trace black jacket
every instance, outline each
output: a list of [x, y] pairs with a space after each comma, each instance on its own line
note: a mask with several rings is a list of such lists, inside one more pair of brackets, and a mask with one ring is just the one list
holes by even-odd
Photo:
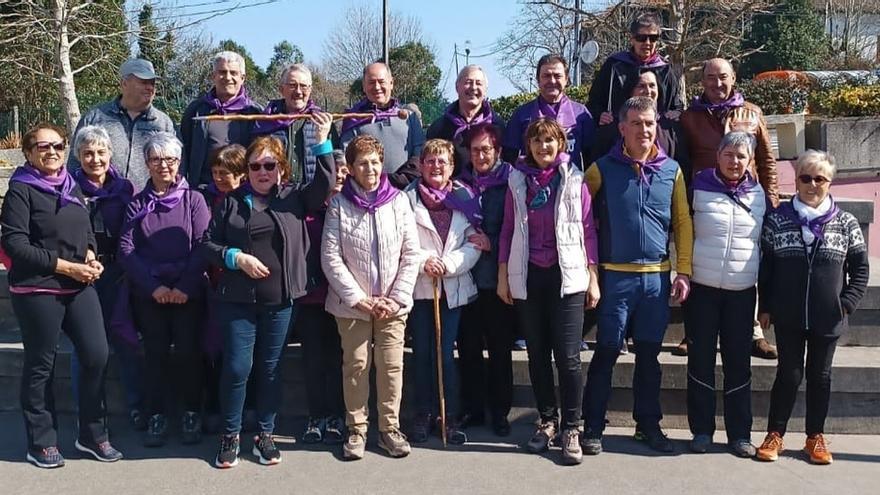
[[[453, 175], [457, 176], [470, 161], [470, 151], [468, 146], [464, 141], [464, 131], [456, 138], [453, 137], [457, 129], [450, 119], [442, 115], [430, 125], [426, 132], [426, 139], [444, 139], [452, 142], [455, 150]], [[493, 119], [492, 124], [500, 130], [503, 138], [505, 127], [504, 121], [498, 115], [493, 112]], [[457, 112], [458, 106], [457, 99], [453, 104]]]
[[683, 110], [684, 106], [680, 99], [680, 91], [678, 77], [669, 65], [653, 68], [640, 68], [609, 56], [605, 61], [592, 83], [586, 106], [597, 122], [602, 113], [607, 111], [609, 91], [611, 91], [611, 112], [615, 115], [629, 96], [641, 73], [647, 71], [654, 72], [658, 81], [659, 97], [657, 106], [659, 112], [663, 114], [669, 110]]
[[[283, 278], [287, 295], [292, 299], [303, 297], [311, 288], [309, 273], [314, 271], [316, 267], [309, 267], [306, 254], [309, 250], [310, 243], [306, 228], [306, 216], [321, 210], [335, 180], [335, 172], [332, 154], [328, 153], [318, 156], [315, 177], [311, 183], [302, 187], [287, 186], [275, 191], [267, 210], [279, 227], [283, 243], [283, 253], [279, 253], [284, 271]], [[256, 281], [247, 276], [243, 271], [227, 269], [224, 262], [227, 249], [237, 248], [246, 253], [251, 254], [249, 222], [252, 209], [247, 199], [248, 193], [240, 188], [226, 196], [213, 212], [213, 218], [203, 240], [202, 247], [211, 263], [222, 268], [216, 290], [216, 297], [222, 301], [236, 303], [256, 303]]]

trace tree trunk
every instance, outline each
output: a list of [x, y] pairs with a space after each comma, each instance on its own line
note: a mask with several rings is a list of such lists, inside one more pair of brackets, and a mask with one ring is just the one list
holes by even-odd
[[59, 86], [59, 92], [68, 132], [72, 134], [80, 120], [80, 111], [70, 57], [70, 49], [68, 27], [69, 0], [52, 0], [51, 6], [54, 17], [55, 24], [58, 30], [58, 37], [55, 54], [56, 62], [56, 71], [55, 76]]
[[[673, 49], [670, 54], [670, 64], [674, 74], [678, 75], [680, 89], [679, 93], [681, 100], [686, 100], [686, 89], [685, 66], [684, 47], [682, 42], [686, 31], [687, 8], [684, 0], [673, 0], [669, 2], [669, 25], [671, 29], [670, 40]], [[680, 101], [679, 103], [686, 107], [686, 101]]]

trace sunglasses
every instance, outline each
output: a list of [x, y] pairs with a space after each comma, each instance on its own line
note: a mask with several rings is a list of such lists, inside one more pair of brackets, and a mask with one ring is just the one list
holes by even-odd
[[820, 186], [831, 182], [831, 180], [819, 175], [815, 176], [812, 176], [808, 174], [803, 174], [798, 176], [798, 180], [803, 184], [810, 184], [815, 182], [815, 184]]
[[262, 168], [268, 172], [271, 172], [275, 170], [278, 162], [272, 161], [269, 162], [261, 163], [255, 162], [253, 163], [249, 163], [249, 169], [254, 172], [258, 171]]
[[634, 34], [633, 37], [636, 41], [643, 43], [650, 40], [653, 44], [659, 41], [661, 36], [658, 34]]
[[62, 141], [56, 142], [38, 141], [33, 145], [32, 149], [36, 149], [40, 152], [47, 152], [51, 149], [53, 149], [57, 152], [62, 152], [66, 149], [66, 144]]

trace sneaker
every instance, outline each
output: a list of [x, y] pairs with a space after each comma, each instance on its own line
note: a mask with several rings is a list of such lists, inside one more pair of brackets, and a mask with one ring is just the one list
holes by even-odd
[[805, 443], [804, 452], [808, 454], [811, 464], [824, 465], [832, 464], [833, 460], [831, 453], [827, 448], [826, 442], [823, 435], [820, 433], [807, 438]]
[[223, 469], [230, 468], [237, 466], [239, 462], [239, 452], [240, 448], [239, 441], [239, 435], [235, 434], [236, 435], [221, 435], [220, 446], [219, 450], [215, 459], [214, 464], [217, 468]]
[[562, 463], [566, 465], [576, 465], [581, 463], [583, 459], [583, 453], [579, 441], [580, 431], [576, 428], [568, 428], [563, 431], [561, 440], [562, 442]]
[[782, 436], [776, 432], [769, 432], [766, 436], [762, 444], [758, 448], [756, 452], [756, 458], [762, 461], [772, 462], [777, 460], [779, 455], [782, 451], [784, 445]]
[[431, 417], [427, 414], [418, 414], [414, 419], [409, 440], [414, 443], [422, 443], [427, 442], [431, 427]]
[[705, 434], [696, 434], [691, 441], [689, 446], [691, 451], [695, 453], [706, 453], [711, 445], [712, 443], [712, 436]]
[[343, 459], [348, 460], [361, 460], [364, 456], [366, 439], [364, 433], [356, 430], [350, 430], [348, 437], [343, 445]]
[[682, 340], [677, 346], [672, 349], [671, 354], [677, 356], [688, 356], [688, 345], [686, 339], [682, 339]]
[[331, 416], [325, 419], [325, 425], [323, 441], [326, 444], [332, 444], [330, 445], [341, 444], [344, 440], [344, 423], [341, 417], [337, 416]]
[[446, 428], [446, 435], [448, 443], [454, 445], [461, 445], [467, 442], [467, 436], [465, 432], [455, 423], [450, 423]]
[[109, 441], [105, 441], [98, 444], [92, 444], [88, 442], [82, 442], [78, 439], [75, 443], [75, 447], [78, 451], [89, 454], [99, 461], [104, 462], [114, 462], [123, 458], [123, 454], [114, 448]]
[[778, 358], [778, 354], [775, 346], [771, 345], [765, 338], [760, 338], [752, 341], [752, 356], [769, 360], [774, 360]]
[[506, 415], [502, 416], [499, 415], [492, 419], [492, 428], [495, 435], [502, 437], [508, 437], [511, 433], [511, 426], [509, 421]]
[[182, 420], [182, 443], [188, 445], [201, 443], [202, 438], [201, 434], [202, 428], [202, 423], [199, 413], [188, 411], [184, 413]]
[[637, 429], [634, 438], [637, 440], [645, 442], [652, 450], [663, 453], [671, 453], [674, 451], [674, 447], [672, 443], [661, 429], [658, 426], [657, 428], [645, 429]]
[[380, 432], [379, 436], [378, 445], [382, 448], [387, 451], [390, 456], [396, 458], [405, 457], [411, 453], [411, 447], [406, 437], [403, 433], [396, 429], [393, 429], [386, 432]]
[[64, 458], [56, 447], [52, 446], [36, 451], [27, 451], [26, 460], [38, 467], [45, 468], [54, 468], [63, 467], [65, 464]]
[[264, 465], [273, 465], [281, 463], [281, 454], [274, 442], [272, 434], [268, 432], [261, 432], [260, 434], [254, 437], [254, 445], [252, 453], [259, 458], [259, 462]]
[[550, 443], [557, 435], [557, 424], [553, 421], [547, 421], [539, 424], [535, 432], [527, 444], [527, 450], [532, 453], [540, 453], [549, 449]]
[[164, 445], [166, 441], [167, 431], [167, 421], [165, 416], [161, 414], [155, 414], [150, 417], [144, 441], [144, 447], [160, 447]]
[[132, 429], [136, 431], [145, 431], [148, 426], [146, 417], [143, 414], [139, 409], [131, 409], [129, 415], [129, 422]]
[[310, 417], [304, 433], [302, 439], [306, 444], [314, 444], [322, 442], [323, 438], [323, 431], [325, 427], [325, 422], [323, 419], [313, 418]]
[[518, 339], [514, 341], [513, 346], [513, 350], [519, 351], [523, 351], [527, 350], [526, 340], [522, 339]]
[[756, 453], [756, 449], [749, 439], [739, 439], [729, 443], [729, 448], [733, 454], [739, 457], [746, 458], [750, 458], [755, 457]]
[[596, 435], [589, 432], [585, 432], [581, 439], [580, 444], [584, 455], [598, 455], [603, 452], [601, 435]]

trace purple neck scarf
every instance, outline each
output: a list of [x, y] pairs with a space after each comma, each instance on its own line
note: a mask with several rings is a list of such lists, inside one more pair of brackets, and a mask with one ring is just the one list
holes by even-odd
[[400, 109], [399, 102], [396, 98], [392, 98], [389, 102], [389, 106], [385, 109], [381, 109], [375, 104], [366, 99], [362, 99], [352, 107], [345, 112], [350, 113], [373, 113], [372, 117], [356, 118], [348, 118], [343, 120], [342, 129], [343, 134], [352, 129], [371, 123], [383, 120], [388, 120], [392, 118], [397, 118]]
[[459, 105], [457, 100], [448, 106], [444, 115], [456, 128], [456, 130], [453, 136], [453, 140], [457, 139], [462, 133], [468, 130], [472, 127], [487, 122], [492, 122], [494, 114], [488, 99], [484, 99], [479, 110], [470, 122], [466, 121], [459, 111]]
[[418, 191], [422, 200], [429, 209], [434, 209], [441, 204], [449, 209], [461, 212], [472, 226], [479, 229], [482, 219], [482, 215], [479, 195], [477, 194], [463, 182], [456, 180], [451, 181], [446, 189], [436, 189], [426, 184], [423, 180], [418, 180]]
[[547, 118], [555, 120], [563, 129], [566, 133], [577, 125], [575, 112], [572, 102], [567, 95], [563, 95], [560, 101], [556, 104], [551, 104], [547, 102], [539, 95], [536, 99], [536, 103], [532, 108], [531, 121], [535, 120], [539, 118]]
[[61, 168], [57, 176], [48, 176], [33, 166], [28, 161], [22, 166], [18, 167], [10, 178], [10, 181], [20, 182], [31, 186], [42, 192], [54, 195], [60, 200], [59, 208], [72, 203], [80, 206], [85, 207], [82, 201], [72, 194], [77, 184], [72, 177], [67, 171], [65, 166]]
[[182, 200], [186, 192], [189, 188], [189, 184], [184, 177], [178, 175], [173, 184], [171, 184], [165, 194], [162, 196], [157, 195], [153, 186], [152, 179], [148, 180], [147, 184], [144, 190], [146, 194], [146, 201], [142, 206], [140, 210], [135, 213], [131, 220], [132, 223], [140, 220], [147, 215], [155, 211], [158, 206], [162, 206], [166, 210], [170, 210], [177, 206]]
[[802, 227], [805, 227], [812, 232], [819, 244], [824, 243], [824, 231], [825, 225], [839, 213], [839, 208], [833, 198], [829, 195], [832, 204], [828, 211], [824, 214], [811, 220], [804, 219], [798, 214], [793, 204], [796, 196], [789, 201], [780, 204], [778, 211], [783, 215]]
[[641, 182], [646, 185], [650, 185], [651, 179], [646, 172], [650, 172], [651, 176], [659, 171], [662, 165], [668, 158], [662, 147], [655, 145], [656, 153], [653, 157], [643, 161], [636, 160], [624, 152], [624, 144], [622, 138], [617, 141], [609, 153], [613, 158], [630, 166], [639, 165], [639, 177]]
[[242, 86], [239, 93], [225, 102], [221, 102], [216, 95], [216, 89], [213, 88], [205, 94], [203, 100], [220, 114], [224, 114], [240, 112], [249, 106], [253, 105], [252, 101], [249, 97], [246, 87]]
[[[252, 133], [255, 134], [268, 134], [273, 133], [279, 130], [288, 128], [294, 121], [294, 119], [278, 119], [280, 120], [259, 121], [255, 122]], [[263, 114], [270, 115], [288, 113], [284, 99], [276, 99], [269, 102], [264, 110]], [[299, 114], [308, 114], [322, 111], [321, 107], [317, 106], [312, 100], [309, 100], [303, 109], [295, 112]]]
[[377, 188], [375, 198], [369, 199], [363, 195], [358, 189], [352, 176], [346, 177], [341, 190], [342, 195], [352, 202], [357, 207], [365, 210], [372, 215], [381, 207], [391, 202], [397, 195], [400, 191], [391, 185], [388, 179], [387, 174], [383, 173], [380, 177], [378, 189]]
[[649, 69], [661, 67], [668, 65], [667, 63], [660, 54], [656, 52], [647, 59], [645, 60], [638, 58], [632, 50], [631, 50], [617, 52], [611, 55], [611, 58], [628, 64], [638, 68]]
[[119, 175], [112, 163], [107, 170], [105, 181], [103, 185], [96, 184], [89, 179], [81, 168], [74, 172], [74, 179], [80, 187], [85, 196], [99, 200], [105, 200], [117, 198], [121, 201], [126, 204], [131, 200], [132, 194], [132, 189], [128, 187], [128, 181]]
[[528, 196], [532, 198], [528, 203], [529, 209], [537, 209], [545, 205], [549, 200], [553, 191], [558, 185], [561, 180], [561, 174], [557, 173], [562, 163], [569, 163], [570, 159], [569, 155], [561, 151], [554, 162], [545, 169], [541, 169], [535, 166], [531, 166], [521, 159], [514, 166], [514, 168], [524, 174], [526, 181]]
[[732, 95], [726, 100], [719, 103], [711, 103], [706, 99], [704, 95], [695, 96], [690, 106], [690, 108], [697, 110], [707, 110], [713, 113], [720, 112], [725, 112], [735, 108], [742, 107], [744, 104], [744, 99], [741, 93], [735, 90]]
[[464, 168], [460, 174], [460, 179], [470, 185], [481, 193], [490, 188], [507, 184], [508, 179], [511, 168], [510, 164], [503, 162], [499, 159], [490, 171], [486, 174], [482, 174], [475, 171], [472, 166]]
[[744, 175], [736, 184], [732, 184], [721, 176], [717, 169], [706, 169], [697, 173], [694, 179], [693, 186], [694, 190], [701, 190], [727, 194], [737, 198], [745, 195], [752, 191], [758, 184], [747, 169]]

